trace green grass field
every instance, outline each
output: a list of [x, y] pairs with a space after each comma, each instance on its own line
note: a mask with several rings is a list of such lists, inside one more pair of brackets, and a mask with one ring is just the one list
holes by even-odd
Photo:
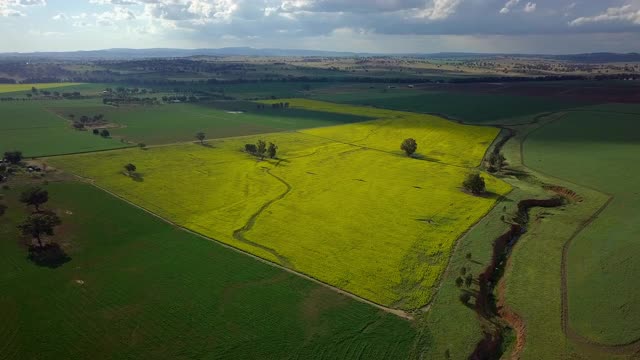
[[528, 166], [581, 185], [588, 186], [612, 195], [614, 199], [595, 221], [585, 229], [572, 241], [568, 262], [569, 325], [580, 334], [592, 340], [607, 344], [623, 344], [640, 338], [640, 310], [637, 306], [640, 302], [640, 290], [631, 279], [640, 272], [640, 263], [634, 260], [640, 254], [639, 231], [636, 225], [637, 215], [640, 210], [640, 195], [637, 190], [637, 185], [640, 181], [640, 172], [635, 165], [640, 161], [640, 122], [637, 115], [619, 114], [632, 111], [622, 104], [612, 108], [619, 113], [585, 112], [571, 113], [561, 120], [549, 124], [532, 134], [524, 145]]
[[319, 92], [314, 98], [320, 100], [350, 104], [357, 104], [404, 111], [441, 114], [470, 123], [494, 123], [502, 119], [515, 118], [538, 113], [556, 111], [581, 105], [580, 102], [559, 101], [551, 98], [532, 96], [519, 96], [454, 92], [431, 92], [415, 90], [393, 89], [384, 93], [379, 88], [367, 90], [357, 89], [352, 92], [326, 93]]
[[158, 144], [189, 141], [194, 139], [196, 132], [203, 131], [210, 138], [221, 138], [325, 126], [361, 121], [369, 118], [352, 115], [345, 115], [295, 109], [277, 110], [269, 109], [257, 110], [256, 104], [247, 102], [220, 102], [212, 104], [170, 104], [155, 106], [127, 106], [117, 107], [98, 105], [87, 103], [83, 105], [77, 104], [70, 107], [64, 107], [65, 103], [60, 103], [61, 106], [53, 106], [49, 109], [65, 117], [72, 113], [78, 117], [82, 115], [92, 116], [98, 114], [104, 114], [106, 120], [121, 126], [111, 130], [113, 135], [135, 143]]
[[21, 150], [25, 156], [41, 156], [93, 151], [120, 148], [127, 145], [116, 139], [107, 139], [91, 134], [91, 132], [74, 130], [69, 122], [44, 109], [47, 103], [32, 102], [0, 102], [0, 112], [2, 116], [0, 123], [0, 153], [12, 150]]
[[[427, 303], [434, 293], [437, 282], [448, 261], [451, 249], [456, 239], [492, 207], [497, 196], [509, 190], [509, 186], [487, 175], [488, 190], [495, 195], [484, 197], [475, 197], [462, 192], [459, 187], [470, 169], [462, 165], [474, 166], [479, 163], [485, 148], [498, 130], [459, 125], [429, 116], [417, 115], [422, 121], [404, 118], [391, 119], [303, 131], [299, 133], [285, 133], [211, 141], [208, 147], [193, 144], [152, 148], [145, 151], [137, 149], [50, 159], [51, 164], [94, 179], [101, 185], [181, 225], [269, 260], [297, 270], [380, 304], [406, 309], [414, 309]], [[418, 139], [430, 144], [429, 150], [441, 154], [438, 161], [410, 159], [400, 153], [385, 150], [392, 143], [398, 145], [406, 134], [397, 132], [405, 124]], [[278, 161], [260, 161], [241, 151], [244, 144], [254, 142], [259, 138], [275, 142], [280, 148]], [[136, 164], [145, 181], [136, 182], [121, 173], [122, 166], [129, 162]], [[357, 142], [369, 132], [375, 148]], [[472, 144], [463, 142], [469, 135], [475, 139]], [[317, 102], [318, 110], [326, 110]]]
[[46, 208], [57, 210], [64, 221], [56, 237], [72, 260], [55, 269], [37, 266], [25, 258], [27, 251], [18, 238], [16, 226], [25, 216], [25, 207], [16, 201], [20, 188], [2, 191], [10, 209], [0, 220], [0, 320], [0, 358], [5, 359], [220, 359], [405, 359], [410, 357], [416, 334], [409, 322], [338, 294], [330, 290], [173, 227], [148, 214], [88, 185], [73, 183], [52, 183], [46, 186], [52, 199]]
[[32, 87], [36, 87], [38, 89], [45, 89], [47, 90], [56, 88], [64, 88], [68, 86], [76, 86], [82, 84], [76, 83], [40, 83], [36, 84], [0, 84], [0, 94], [5, 93], [9, 93], [27, 91], [31, 91]]

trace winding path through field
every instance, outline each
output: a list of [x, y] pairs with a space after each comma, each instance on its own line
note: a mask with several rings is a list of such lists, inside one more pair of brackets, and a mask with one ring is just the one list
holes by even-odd
[[294, 268], [290, 261], [284, 256], [279, 253], [274, 249], [252, 241], [245, 238], [244, 234], [252, 229], [256, 221], [261, 214], [274, 203], [284, 198], [292, 189], [291, 185], [279, 177], [271, 173], [270, 169], [263, 167], [266, 173], [274, 178], [281, 183], [285, 185], [286, 189], [283, 193], [268, 201], [259, 208], [257, 212], [252, 215], [244, 226], [238, 229], [233, 232], [233, 237], [237, 240], [266, 251], [274, 255], [278, 260], [281, 265], [293, 270]]

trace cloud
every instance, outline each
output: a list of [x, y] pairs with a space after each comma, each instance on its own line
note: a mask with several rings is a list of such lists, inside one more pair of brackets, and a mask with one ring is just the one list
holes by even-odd
[[119, 6], [116, 6], [112, 11], [102, 12], [104, 13], [93, 14], [96, 18], [96, 24], [104, 26], [111, 26], [120, 21], [135, 20], [136, 18], [135, 14], [127, 8]]
[[640, 10], [630, 4], [619, 7], [608, 8], [605, 12], [594, 16], [577, 18], [569, 22], [569, 25], [574, 27], [600, 23], [627, 23], [635, 25], [640, 25]]
[[535, 12], [537, 7], [537, 4], [532, 2], [528, 2], [525, 6], [523, 10], [525, 11], [523, 12], [530, 13]]
[[457, 9], [462, 2], [462, 0], [433, 0], [430, 6], [417, 13], [416, 17], [421, 18], [426, 18], [430, 20], [441, 20], [446, 19], [455, 13]]
[[46, 0], [0, 0], [0, 17], [19, 17], [26, 16], [26, 13], [18, 9], [19, 7], [23, 9], [27, 7], [34, 6], [46, 6]]
[[23, 12], [13, 9], [4, 8], [0, 8], [0, 16], [3, 17], [17, 17], [26, 16]]
[[520, 1], [521, 0], [508, 0], [499, 12], [501, 13], [499, 14], [506, 14], [510, 12], [512, 8], [516, 6]]
[[134, 5], [139, 4], [139, 2], [132, 0], [89, 0], [89, 3], [93, 4], [104, 5]]

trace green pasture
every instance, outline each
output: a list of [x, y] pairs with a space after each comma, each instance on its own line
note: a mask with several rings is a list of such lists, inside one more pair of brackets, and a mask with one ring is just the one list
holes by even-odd
[[640, 289], [633, 280], [640, 272], [640, 262], [636, 261], [640, 253], [640, 230], [637, 225], [640, 211], [640, 193], [637, 188], [640, 181], [640, 169], [636, 166], [640, 160], [640, 115], [624, 114], [634, 112], [634, 107], [619, 105], [606, 107], [616, 113], [594, 112], [572, 112], [561, 119], [547, 125], [530, 135], [524, 147], [528, 166], [560, 178], [610, 194], [613, 199], [595, 221], [576, 236], [569, 250], [568, 275], [569, 325], [580, 334], [594, 341], [607, 344], [624, 344], [640, 338], [640, 307]]
[[0, 102], [0, 144], [0, 153], [12, 150], [21, 150], [25, 156], [40, 156], [95, 151], [123, 147], [127, 145], [115, 139], [107, 139], [94, 135], [90, 132], [74, 130], [69, 122], [57, 116], [45, 108], [47, 102], [29, 101], [25, 102]]
[[9, 209], [0, 222], [0, 327], [0, 359], [386, 359], [408, 359], [417, 335], [410, 322], [386, 313], [212, 242], [178, 229], [89, 185], [53, 182], [46, 186], [52, 200], [45, 208], [55, 210], [64, 221], [55, 236], [72, 260], [56, 268], [38, 266], [26, 259], [27, 250], [18, 236], [16, 226], [26, 216], [26, 208], [16, 200], [21, 187], [1, 191]]
[[358, 104], [411, 112], [443, 114], [449, 117], [471, 123], [494, 123], [498, 120], [515, 118], [539, 113], [556, 111], [581, 105], [581, 103], [536, 96], [519, 96], [488, 94], [474, 94], [462, 92], [432, 92], [401, 89], [384, 89], [376, 88], [363, 91], [359, 90], [353, 92], [319, 93], [313, 97], [320, 100], [351, 104]]
[[67, 119], [69, 114], [73, 114], [78, 118], [83, 115], [91, 116], [102, 113], [106, 120], [120, 126], [110, 129], [113, 136], [123, 138], [133, 143], [159, 144], [195, 140], [194, 136], [197, 132], [204, 131], [208, 138], [219, 138], [285, 131], [355, 122], [369, 119], [369, 117], [321, 112], [298, 109], [258, 109], [256, 103], [229, 101], [210, 104], [169, 104], [149, 106], [124, 106], [118, 107], [95, 105], [64, 107], [65, 103], [49, 108]]

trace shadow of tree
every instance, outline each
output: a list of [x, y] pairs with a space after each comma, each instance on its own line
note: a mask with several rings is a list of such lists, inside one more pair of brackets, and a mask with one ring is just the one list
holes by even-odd
[[53, 268], [57, 268], [72, 260], [59, 245], [55, 243], [46, 244], [46, 245], [42, 247], [36, 246], [29, 246], [29, 252], [28, 259], [35, 263], [36, 265], [44, 267]]

